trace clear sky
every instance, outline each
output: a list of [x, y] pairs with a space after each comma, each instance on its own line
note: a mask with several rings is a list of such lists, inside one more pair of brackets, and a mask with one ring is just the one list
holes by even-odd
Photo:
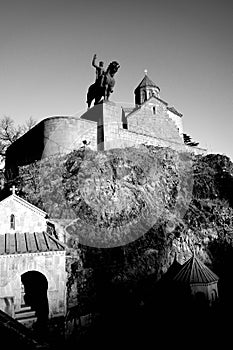
[[110, 99], [116, 102], [130, 104], [134, 103], [134, 90], [144, 76], [144, 69], [148, 69], [148, 76], [161, 88], [161, 98], [183, 114], [184, 131], [203, 147], [208, 148], [209, 152], [225, 154], [233, 158], [232, 138], [233, 128], [232, 104], [233, 100], [233, 0], [198, 0], [194, 1], [184, 0], [111, 1], [101, 0], [97, 1], [59, 0], [0, 0], [0, 116], [9, 115], [19, 124], [31, 117], [38, 120], [55, 115], [73, 115], [86, 110], [86, 94], [88, 86], [94, 82], [95, 72], [91, 64], [93, 54], [97, 53], [97, 59], [103, 60], [106, 67], [111, 60], [117, 60], [121, 66], [116, 76], [116, 86]]

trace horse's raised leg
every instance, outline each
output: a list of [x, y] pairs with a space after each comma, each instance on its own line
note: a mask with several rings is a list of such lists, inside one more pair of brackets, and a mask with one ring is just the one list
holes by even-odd
[[89, 109], [93, 100], [95, 96], [95, 90], [96, 88], [95, 83], [91, 85], [88, 90], [87, 94], [87, 98], [86, 102], [88, 105], [88, 109]]
[[99, 94], [95, 96], [95, 100], [94, 105], [100, 104], [99, 103], [100, 101], [102, 96]]
[[104, 92], [102, 87], [100, 87], [97, 92], [95, 96], [95, 102], [94, 104], [96, 105], [100, 103], [103, 96], [103, 94]]
[[88, 108], [90, 108], [91, 100], [90, 101], [89, 90], [87, 94], [86, 102], [88, 106]]
[[103, 95], [104, 97], [104, 101], [107, 101], [109, 96], [108, 95], [108, 87], [106, 84], [104, 87], [104, 91]]

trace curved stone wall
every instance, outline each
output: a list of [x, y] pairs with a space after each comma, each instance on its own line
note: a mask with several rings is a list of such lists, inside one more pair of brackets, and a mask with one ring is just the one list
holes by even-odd
[[18, 166], [26, 165], [38, 160], [57, 154], [65, 154], [71, 152], [72, 150], [81, 146], [84, 139], [91, 143], [89, 145], [92, 149], [96, 149], [97, 141], [97, 129], [96, 122], [77, 118], [62, 116], [53, 117], [47, 118], [38, 123], [38, 124], [8, 147], [6, 154], [6, 173], [15, 172]]

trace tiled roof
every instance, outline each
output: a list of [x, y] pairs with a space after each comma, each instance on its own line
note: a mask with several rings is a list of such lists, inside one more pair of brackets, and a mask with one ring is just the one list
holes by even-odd
[[15, 254], [31, 253], [35, 253], [55, 251], [65, 251], [65, 246], [60, 242], [49, 234], [45, 232], [25, 233], [21, 233], [15, 232], [17, 233], [8, 233], [0, 235], [0, 255]]
[[148, 86], [157, 88], [160, 92], [160, 89], [151, 79], [150, 80], [146, 74], [140, 83], [135, 90]]
[[168, 110], [177, 115], [181, 117], [184, 116], [182, 114], [177, 111], [174, 107], [167, 107]]
[[177, 273], [173, 279], [175, 281], [180, 282], [186, 284], [207, 284], [211, 283], [216, 282], [219, 280], [218, 276], [214, 273], [205, 265], [194, 255], [182, 266], [182, 267], [178, 273]]
[[122, 107], [122, 108], [125, 113], [129, 113], [133, 111], [134, 109], [135, 111], [135, 106], [133, 107]]
[[0, 202], [0, 206], [4, 205], [6, 202], [12, 199], [18, 203], [24, 206], [42, 216], [45, 217], [47, 216], [47, 213], [30, 203], [29, 202], [14, 194], [11, 195], [1, 201]]

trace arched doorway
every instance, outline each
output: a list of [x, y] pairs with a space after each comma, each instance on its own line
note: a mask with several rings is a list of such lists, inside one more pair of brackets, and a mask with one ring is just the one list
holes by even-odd
[[37, 333], [41, 333], [41, 334], [45, 332], [47, 328], [48, 317], [49, 313], [49, 309], [47, 293], [48, 287], [48, 282], [45, 276], [41, 273], [37, 271], [29, 271], [21, 275], [21, 281], [24, 288], [24, 299], [25, 305], [29, 306], [35, 311], [35, 315], [37, 319], [34, 325], [34, 329], [35, 329]]

